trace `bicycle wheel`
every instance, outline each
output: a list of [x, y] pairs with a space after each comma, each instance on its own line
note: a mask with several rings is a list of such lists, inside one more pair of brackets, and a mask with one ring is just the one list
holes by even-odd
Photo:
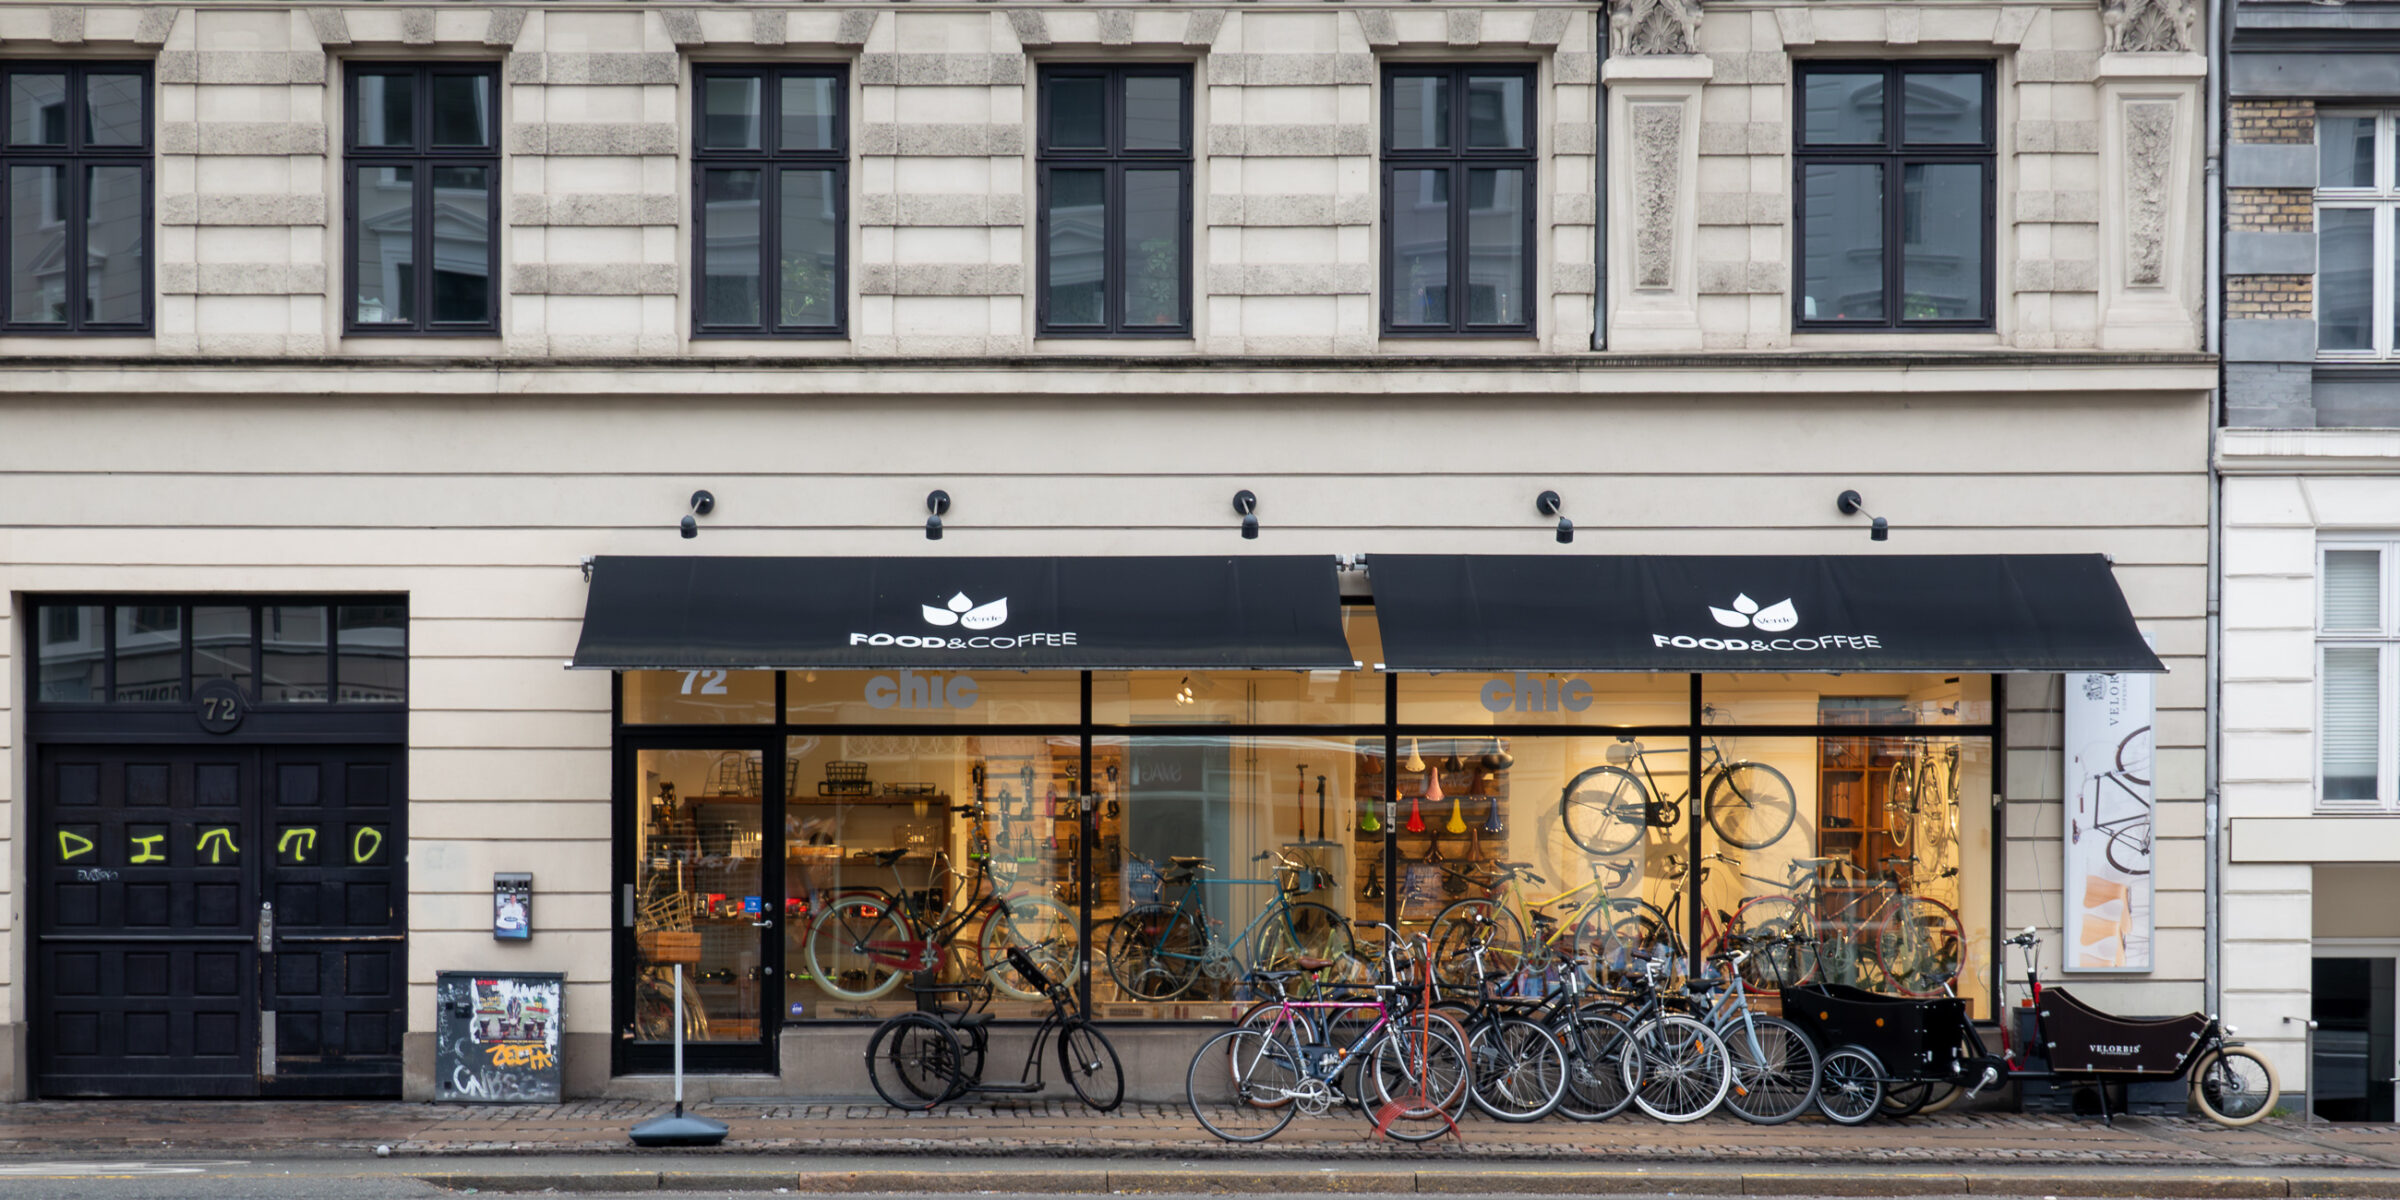
[[1878, 1113], [1889, 1119], [1901, 1119], [1915, 1115], [1924, 1109], [1933, 1097], [1933, 1084], [1929, 1081], [1889, 1082], [1878, 1107]]
[[1857, 1045], [1845, 1045], [1825, 1055], [1820, 1064], [1817, 1106], [1828, 1119], [1842, 1125], [1857, 1125], [1872, 1117], [1880, 1107], [1884, 1091], [1882, 1063], [1871, 1052]]
[[1515, 1123], [1533, 1122], [1546, 1116], [1560, 1105], [1566, 1085], [1567, 1065], [1562, 1043], [1540, 1024], [1522, 1018], [1512, 1017], [1479, 1025], [1470, 1033], [1468, 1045], [1472, 1070], [1472, 1100], [1476, 1107], [1499, 1120]]
[[1793, 826], [1797, 809], [1796, 794], [1787, 777], [1771, 765], [1755, 762], [1734, 762], [1719, 771], [1706, 790], [1707, 822], [1725, 842], [1744, 849], [1762, 849], [1781, 840]]
[[1631, 1038], [1625, 1026], [1612, 1017], [1589, 1009], [1557, 1018], [1552, 1028], [1561, 1038], [1567, 1061], [1567, 1076], [1558, 1111], [1579, 1122], [1610, 1119], [1632, 1104], [1632, 1094], [1625, 1086], [1621, 1058]]
[[1630, 772], [1611, 764], [1586, 769], [1575, 777], [1562, 792], [1559, 812], [1569, 838], [1591, 855], [1617, 855], [1636, 845], [1647, 831], [1649, 795], [1640, 780]]
[[964, 1093], [972, 1081], [964, 1071], [964, 1052], [954, 1032], [931, 1015], [911, 1012], [892, 1019], [877, 1028], [866, 1052], [872, 1085], [889, 1106], [908, 1111], [924, 1111]]
[[1109, 974], [1128, 999], [1162, 1001], [1181, 995], [1193, 985], [1200, 973], [1205, 945], [1197, 921], [1182, 919], [1177, 909], [1163, 904], [1147, 904], [1123, 913], [1111, 931], [1104, 953]]
[[1120, 1061], [1113, 1045], [1099, 1029], [1087, 1021], [1076, 1021], [1065, 1026], [1060, 1032], [1058, 1050], [1061, 1069], [1073, 1091], [1088, 1106], [1098, 1112], [1114, 1111], [1123, 1100], [1123, 1078]]
[[1944, 1082], [1939, 1082], [1931, 1085], [1931, 1095], [1927, 1102], [1920, 1107], [1919, 1112], [1925, 1115], [1937, 1114], [1951, 1107], [1957, 1100], [1965, 1095], [1965, 1090], [1955, 1084]]
[[1645, 902], [1639, 910], [1615, 920], [1610, 929], [1612, 967], [1619, 975], [1643, 973], [1631, 962], [1636, 956], [1662, 958], [1670, 964], [1670, 973], [1680, 973], [1685, 956], [1678, 932], [1658, 911]]
[[2120, 871], [2130, 875], [2149, 875], [2152, 869], [2152, 825], [2150, 817], [2146, 815], [2107, 830], [2108, 838], [2105, 850], [2108, 861]]
[[[1255, 968], [1272, 970], [1297, 969], [1295, 960], [1305, 958], [1325, 960], [1340, 964], [1357, 957], [1353, 934], [1347, 919], [1328, 905], [1308, 901], [1290, 902], [1282, 913], [1269, 915], [1252, 934], [1251, 963]], [[1288, 986], [1295, 995], [1314, 994], [1313, 974], [1294, 978]]]
[[1917, 791], [1920, 778], [1917, 760], [1912, 756], [1904, 756], [1895, 761], [1889, 771], [1883, 800], [1881, 833], [1895, 854], [1906, 852], [1917, 801]]
[[1654, 1119], [1674, 1123], [1690, 1122], [1706, 1115], [1721, 1104], [1732, 1087], [1731, 1062], [1724, 1042], [1715, 1031], [1692, 1017], [1670, 1014], [1634, 1027], [1621, 1066], [1625, 1084], [1637, 1106]]
[[841, 999], [863, 1001], [882, 997], [898, 985], [904, 973], [900, 965], [916, 952], [914, 936], [897, 909], [880, 895], [852, 895], [836, 899], [811, 922], [804, 954], [813, 980], [821, 990]]
[[1807, 1109], [1815, 1099], [1818, 1081], [1819, 1056], [1812, 1042], [1799, 1027], [1779, 1018], [1752, 1016], [1747, 1029], [1737, 1023], [1722, 1032], [1732, 1062], [1734, 1083], [1724, 1103], [1743, 1119], [1758, 1124], [1780, 1124], [1791, 1120]]
[[[1739, 973], [1747, 986], [1753, 990], [1774, 991], [1808, 982], [1817, 972], [1816, 950], [1810, 941], [1754, 946], [1740, 964]], [[1796, 898], [1786, 895], [1766, 895], [1751, 898], [1735, 909], [1727, 926], [1727, 937], [1743, 936], [1755, 939], [1768, 939], [1796, 933], [1805, 937], [1808, 929], [1807, 912]]]
[[1300, 1106], [1294, 1103], [1304, 1077], [1294, 1047], [1262, 1030], [1239, 1028], [1222, 1032], [1202, 1044], [1187, 1069], [1186, 1098], [1196, 1119], [1211, 1133], [1230, 1142], [1261, 1142], [1289, 1125]]
[[1954, 911], [1942, 903], [1923, 896], [1901, 896], [1895, 901], [1894, 908], [1875, 933], [1874, 955], [1886, 986], [1902, 994], [1921, 997], [1943, 995], [1959, 974], [1966, 945], [1962, 927]]
[[2213, 1121], [2226, 1126], [2244, 1126], [2258, 1121], [2274, 1109], [2280, 1096], [2280, 1082], [2271, 1064], [2255, 1051], [2239, 1046], [2221, 1046], [2204, 1053], [2194, 1069], [2191, 1086], [2191, 1101]]
[[1023, 949], [1053, 982], [1071, 985], [1082, 967], [1078, 947], [1078, 920], [1076, 914], [1051, 898], [1029, 895], [1002, 900], [985, 919], [978, 940], [984, 975], [999, 992], [1021, 999], [1040, 999], [1046, 993], [1032, 981], [1024, 978], [1007, 962], [1006, 950], [1012, 946]]
[[1485, 966], [1497, 977], [1513, 976], [1524, 964], [1527, 941], [1523, 925], [1514, 914], [1494, 900], [1478, 898], [1457, 901], [1439, 911], [1429, 928], [1437, 977], [1446, 986], [1471, 986], [1479, 982], [1472, 950], [1480, 938], [1485, 947]]
[[1473, 1087], [1471, 1055], [1452, 1021], [1438, 1018], [1422, 1026], [1412, 1019], [1385, 1034], [1361, 1066], [1355, 1092], [1368, 1119], [1381, 1126], [1386, 1136], [1402, 1142], [1425, 1142], [1451, 1131], [1470, 1103]]

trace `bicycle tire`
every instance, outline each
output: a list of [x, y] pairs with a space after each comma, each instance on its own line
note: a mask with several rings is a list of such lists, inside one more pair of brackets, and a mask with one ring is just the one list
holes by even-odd
[[2119, 854], [2120, 847], [2137, 840], [2132, 829], [2139, 829], [2146, 835], [2152, 828], [2151, 818], [2142, 818], [2130, 828], [2122, 826], [2109, 829], [2105, 853], [2109, 862], [2120, 871], [2130, 875], [2149, 875], [2152, 869], [2152, 850], [2147, 837], [2143, 837], [2138, 847], [2127, 850], [2122, 859]]
[[1101, 1030], [1088, 1021], [1078, 1020], [1067, 1024], [1060, 1031], [1058, 1049], [1060, 1066], [1072, 1090], [1088, 1107], [1103, 1113], [1114, 1111], [1123, 1101], [1124, 1080], [1119, 1057], [1113, 1045]]
[[[891, 992], [906, 974], [899, 967], [878, 961], [872, 945], [909, 942], [916, 939], [899, 909], [881, 894], [853, 894], [837, 898], [810, 923], [805, 955], [814, 984], [836, 998], [854, 1001], [873, 1000]], [[864, 978], [863, 985], [852, 985], [853, 978]]]
[[[2155, 747], [2154, 726], [2143, 726], [2132, 731], [2121, 741], [2115, 755], [2117, 770], [2131, 781], [2147, 786], [2153, 782], [2150, 776], [2155, 774]], [[2151, 761], [2143, 766], [2143, 773], [2137, 774], [2135, 770], [2127, 761], [2127, 753], [2137, 740], [2146, 737], [2152, 739], [2143, 754], [2136, 754], [2136, 758], [2147, 757]]]
[[1672, 923], [1665, 920], [1662, 912], [1644, 902], [1642, 907], [1614, 922], [1610, 930], [1613, 956], [1618, 960], [1613, 967], [1619, 975], [1642, 973], [1628, 965], [1633, 956], [1662, 957], [1679, 969], [1685, 958], [1685, 950]]
[[1518, 1016], [1480, 1024], [1469, 1034], [1468, 1047], [1472, 1071], [1470, 1094], [1475, 1106], [1499, 1121], [1514, 1123], [1536, 1122], [1558, 1108], [1565, 1090], [1567, 1068], [1565, 1052], [1558, 1039], [1540, 1024]]
[[1903, 895], [1896, 898], [1893, 909], [1874, 932], [1873, 957], [1888, 989], [1913, 997], [1945, 996], [1960, 973], [1966, 944], [1963, 928], [1956, 914], [1949, 906], [1925, 896]]
[[1480, 982], [1476, 974], [1472, 950], [1479, 915], [1487, 922], [1485, 966], [1502, 976], [1512, 976], [1524, 965], [1527, 936], [1519, 918], [1496, 900], [1480, 898], [1458, 900], [1440, 910], [1428, 928], [1438, 980], [1448, 986], [1471, 986]]
[[1917, 792], [1920, 777], [1915, 756], [1909, 755], [1897, 759], [1889, 769], [1883, 802], [1881, 834], [1896, 854], [1906, 853], [1918, 799]]
[[[1412, 1019], [1382, 1036], [1360, 1069], [1356, 1089], [1367, 1119], [1383, 1126], [1384, 1136], [1407, 1143], [1424, 1143], [1451, 1131], [1472, 1101], [1472, 1056], [1454, 1022], [1442, 1017], [1421, 1027]], [[1386, 1106], [1397, 1106], [1397, 1112], [1385, 1113]]]
[[1012, 945], [1024, 950], [1054, 982], [1069, 983], [1081, 972], [1078, 919], [1070, 909], [1047, 897], [1028, 895], [998, 901], [984, 920], [977, 939], [983, 975], [999, 992], [1018, 999], [1042, 1000], [1045, 992], [1020, 976], [1009, 964], [1005, 950]]
[[1632, 1094], [1624, 1085], [1621, 1057], [1631, 1037], [1622, 1022], [1591, 1007], [1553, 1019], [1551, 1029], [1560, 1036], [1568, 1058], [1568, 1081], [1557, 1110], [1573, 1120], [1589, 1122], [1610, 1119], [1632, 1105]]
[[[1314, 901], [1291, 901], [1280, 918], [1271, 917], [1261, 922], [1251, 936], [1251, 966], [1260, 969], [1296, 969], [1288, 965], [1300, 956], [1328, 960], [1338, 964], [1357, 958], [1355, 938], [1348, 919], [1329, 906]], [[1287, 986], [1302, 994], [1313, 994], [1316, 980], [1312, 974], [1296, 977]]]
[[1200, 1045], [1187, 1069], [1186, 1098], [1194, 1117], [1209, 1132], [1228, 1142], [1252, 1143], [1269, 1139], [1291, 1123], [1298, 1109], [1293, 1092], [1304, 1074], [1291, 1047], [1260, 1029], [1238, 1028], [1221, 1032]]
[[[1751, 990], [1779, 992], [1784, 987], [1804, 985], [1816, 975], [1818, 964], [1813, 940], [1755, 948], [1742, 961], [1738, 973]], [[1770, 938], [1796, 932], [1805, 937], [1810, 926], [1808, 912], [1798, 899], [1787, 894], [1769, 894], [1748, 898], [1733, 911], [1726, 927], [1726, 937]]]
[[1919, 1110], [1920, 1115], [1934, 1115], [1944, 1111], [1953, 1106], [1965, 1094], [1965, 1090], [1954, 1083], [1944, 1082], [1937, 1082], [1932, 1085], [1932, 1096]]
[[[2194, 1068], [2190, 1092], [2193, 1104], [2219, 1125], [2238, 1127], [2255, 1123], [2273, 1111], [2280, 1097], [2280, 1081], [2271, 1063], [2258, 1053], [2244, 1046], [2221, 1045], [2203, 1053]], [[2246, 1061], [2254, 1070], [2235, 1065]]]
[[[1706, 788], [1707, 822], [1725, 842], [1744, 849], [1759, 850], [1778, 843], [1795, 825], [1798, 797], [1786, 775], [1766, 763], [1744, 761], [1724, 764]], [[1729, 815], [1738, 812], [1755, 813], [1761, 816], [1754, 829]], [[1742, 802], [1738, 805], [1720, 802], [1719, 792], [1727, 789]], [[1761, 836], [1758, 831], [1773, 830]]]
[[1884, 1068], [1879, 1059], [1862, 1046], [1844, 1045], [1825, 1055], [1820, 1063], [1817, 1105], [1821, 1113], [1837, 1124], [1858, 1125], [1872, 1117], [1880, 1109], [1884, 1088]]
[[1879, 1115], [1896, 1120], [1916, 1115], [1928, 1105], [1933, 1097], [1933, 1082], [1924, 1080], [1893, 1081], [1887, 1085], [1878, 1107]]
[[[1782, 1124], [1797, 1117], [1814, 1103], [1818, 1084], [1819, 1055], [1812, 1041], [1797, 1025], [1776, 1017], [1750, 1016], [1750, 1031], [1736, 1026], [1719, 1031], [1727, 1046], [1734, 1073], [1734, 1081], [1724, 1105], [1746, 1121], [1760, 1125]], [[1753, 1054], [1752, 1038], [1758, 1043]]]
[[[865, 1054], [871, 1082], [879, 1096], [891, 1107], [905, 1111], [927, 1111], [966, 1092], [972, 1082], [964, 1071], [964, 1051], [952, 1029], [928, 1014], [911, 1012], [892, 1018], [876, 1028]], [[898, 1087], [885, 1080], [887, 1068]]]
[[1670, 1123], [1685, 1123], [1704, 1117], [1721, 1105], [1732, 1086], [1731, 1060], [1723, 1041], [1717, 1032], [1695, 1018], [1673, 1013], [1635, 1025], [1620, 1067], [1635, 1105], [1651, 1118]]
[[1170, 1000], [1189, 990], [1202, 972], [1201, 945], [1195, 921], [1182, 920], [1176, 907], [1154, 903], [1137, 906], [1119, 916], [1103, 951], [1108, 972], [1127, 999], [1156, 1002]]
[[[1572, 841], [1588, 853], [1602, 856], [1620, 854], [1639, 843], [1648, 831], [1648, 791], [1639, 778], [1623, 768], [1606, 764], [1588, 768], [1574, 777], [1562, 791], [1559, 810], [1564, 830]], [[1586, 780], [1598, 781], [1587, 787]]]

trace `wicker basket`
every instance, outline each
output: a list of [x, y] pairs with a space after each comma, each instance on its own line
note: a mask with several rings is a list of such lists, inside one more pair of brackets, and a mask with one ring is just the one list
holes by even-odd
[[695, 931], [644, 930], [637, 933], [637, 944], [643, 958], [648, 963], [663, 965], [678, 963], [697, 965], [702, 957], [702, 933]]

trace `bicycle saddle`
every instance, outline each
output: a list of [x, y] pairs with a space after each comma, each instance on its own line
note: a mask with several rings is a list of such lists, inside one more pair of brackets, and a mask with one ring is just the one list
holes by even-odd
[[1281, 982], [1303, 974], [1305, 970], [1295, 969], [1278, 969], [1274, 970], [1260, 969], [1249, 972], [1249, 978], [1267, 982]]
[[1208, 865], [1209, 860], [1203, 856], [1170, 856], [1169, 862], [1175, 866], [1188, 868]]
[[1288, 973], [1293, 974], [1322, 970], [1335, 965], [1335, 960], [1331, 959], [1302, 956], [1294, 956], [1288, 960], [1297, 969]]
[[893, 849], [865, 852], [865, 856], [870, 858], [879, 866], [890, 867], [901, 859], [906, 856], [909, 851], [905, 848], [893, 848]]

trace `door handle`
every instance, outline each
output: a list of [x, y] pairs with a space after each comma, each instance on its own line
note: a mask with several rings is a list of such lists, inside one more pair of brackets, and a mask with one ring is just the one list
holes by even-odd
[[776, 922], [771, 918], [752, 922], [753, 927], [760, 928], [773, 928]]

